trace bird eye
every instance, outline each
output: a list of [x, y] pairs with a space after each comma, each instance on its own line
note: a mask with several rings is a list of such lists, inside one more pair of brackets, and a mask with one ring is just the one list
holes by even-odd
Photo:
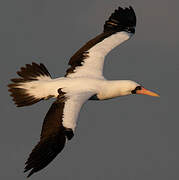
[[141, 90], [143, 88], [141, 86], [137, 86], [134, 90], [131, 91], [132, 94], [136, 94], [137, 89], [138, 90]]
[[137, 90], [141, 90], [143, 88], [140, 86], [138, 86], [134, 89]]

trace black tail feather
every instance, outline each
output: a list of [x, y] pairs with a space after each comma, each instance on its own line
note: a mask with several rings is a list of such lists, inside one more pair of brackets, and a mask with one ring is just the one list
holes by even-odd
[[38, 102], [44, 98], [38, 98], [33, 96], [28, 93], [27, 89], [23, 88], [22, 85], [23, 83], [27, 83], [33, 81], [37, 81], [39, 77], [44, 76], [51, 78], [51, 75], [43, 64], [37, 64], [33, 62], [31, 66], [31, 64], [26, 64], [26, 67], [21, 67], [20, 71], [17, 72], [17, 74], [21, 77], [19, 78], [14, 78], [10, 80], [14, 83], [12, 83], [8, 85], [9, 89], [9, 92], [11, 92], [10, 96], [14, 97], [13, 98], [13, 100], [17, 106], [18, 107], [26, 106], [31, 105]]
[[26, 64], [26, 67], [21, 67], [20, 71], [17, 71], [17, 74], [23, 78], [23, 79], [28, 81], [29, 80], [37, 80], [35, 79], [39, 76], [46, 76], [51, 77], [50, 73], [48, 71], [44, 65], [42, 63], [38, 64], [37, 64], [33, 62], [31, 66], [31, 64]]
[[15, 85], [14, 84], [10, 84], [9, 86], [8, 84], [9, 89], [9, 93], [10, 92], [12, 93], [9, 95], [13, 97], [13, 101], [14, 101], [17, 107], [19, 107], [28, 106], [36, 103], [43, 99], [44, 98], [35, 98], [35, 97], [28, 94], [26, 89], [20, 88], [19, 88]]

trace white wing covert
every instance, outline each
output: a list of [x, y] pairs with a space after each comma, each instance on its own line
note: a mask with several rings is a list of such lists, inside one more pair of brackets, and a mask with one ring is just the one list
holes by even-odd
[[84, 77], [99, 78], [103, 78], [103, 68], [105, 56], [114, 48], [122, 43], [126, 41], [135, 33], [136, 19], [135, 13], [132, 7], [127, 8], [123, 9], [124, 8], [119, 7], [110, 17], [105, 23], [103, 33], [102, 33], [93, 39], [88, 42], [73, 55], [70, 60], [68, 64], [71, 66], [66, 72], [66, 77], [74, 78], [75, 77]]
[[[93, 88], [86, 91], [86, 85], [84, 85], [85, 88], [80, 89], [81, 92], [68, 88], [67, 89], [63, 88], [58, 90], [58, 96], [55, 102], [51, 106], [44, 119], [41, 133], [40, 140], [31, 153], [26, 163], [24, 172], [30, 171], [27, 177], [29, 177], [34, 173], [44, 168], [61, 152], [65, 145], [67, 140], [71, 140], [73, 138], [77, 120], [82, 105], [96, 93]], [[65, 79], [80, 77], [103, 79], [103, 68], [105, 56], [114, 48], [127, 40], [135, 33], [136, 19], [135, 13], [132, 7], [124, 8], [119, 7], [109, 18], [104, 24], [104, 28], [102, 33], [88, 42], [73, 55], [68, 63], [70, 66], [66, 72]], [[10, 90], [15, 101], [18, 106], [30, 105], [52, 96], [47, 94], [47, 95], [41, 97], [32, 96], [37, 93], [27, 93], [25, 88], [21, 87], [19, 83], [27, 83], [32, 82], [36, 83], [37, 80], [43, 79], [50, 80], [50, 75], [46, 68], [41, 63], [40, 65], [33, 63], [32, 65], [28, 65], [17, 73], [22, 77], [11, 80], [14, 82], [9, 85]], [[27, 96], [20, 96], [25, 95]]]
[[80, 110], [85, 101], [89, 99], [94, 93], [90, 92], [83, 93], [77, 94], [70, 94], [63, 92], [60, 88], [59, 91], [59, 95], [57, 99], [51, 106], [45, 117], [44, 122], [42, 128], [40, 140], [39, 142], [32, 151], [26, 163], [25, 171], [23, 172], [26, 172], [30, 170], [30, 172], [28, 176], [29, 177], [34, 173], [42, 169], [48, 165], [62, 150], [64, 147], [67, 139], [71, 140], [74, 135], [74, 131], [76, 124], [77, 118]]

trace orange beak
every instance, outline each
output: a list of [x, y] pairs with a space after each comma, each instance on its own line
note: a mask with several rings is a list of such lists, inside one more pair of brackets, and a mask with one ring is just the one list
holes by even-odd
[[149, 95], [150, 96], [160, 97], [158, 94], [148, 90], [142, 87], [142, 89], [141, 90], [137, 90], [136, 93], [137, 94]]

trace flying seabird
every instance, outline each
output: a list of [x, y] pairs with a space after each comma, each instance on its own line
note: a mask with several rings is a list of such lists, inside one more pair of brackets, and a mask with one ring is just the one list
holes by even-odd
[[28, 106], [36, 103], [42, 100], [46, 100], [50, 98], [56, 98], [56, 99], [51, 106], [45, 117], [41, 133], [40, 140], [31, 153], [26, 163], [24, 172], [30, 171], [27, 177], [29, 177], [34, 173], [46, 167], [63, 149], [67, 141], [73, 138], [79, 112], [83, 104], [88, 100], [103, 100], [133, 94], [143, 94], [153, 96], [159, 96], [159, 95], [146, 89], [142, 85], [130, 80], [106, 80], [103, 75], [103, 68], [105, 56], [114, 48], [126, 41], [135, 33], [136, 21], [136, 16], [132, 6], [125, 8], [120, 7], [114, 11], [104, 25], [103, 32], [88, 42], [77, 51], [71, 58], [68, 63], [70, 66], [67, 70], [65, 76], [63, 77], [52, 79], [50, 74], [45, 66], [42, 64], [33, 63], [21, 68], [17, 73], [20, 77], [19, 78], [11, 79], [12, 83], [8, 85], [12, 97], [17, 107]]

